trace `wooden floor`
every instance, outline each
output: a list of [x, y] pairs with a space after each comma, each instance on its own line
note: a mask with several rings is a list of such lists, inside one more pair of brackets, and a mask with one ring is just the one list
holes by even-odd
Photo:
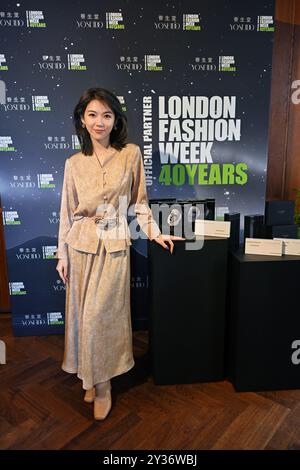
[[136, 365], [131, 371], [112, 380], [113, 409], [104, 422], [94, 422], [93, 417], [93, 405], [84, 403], [81, 383], [75, 376], [63, 372], [60, 367], [63, 349], [63, 336], [13, 338], [9, 318], [0, 318], [0, 337], [7, 344], [7, 364], [0, 367], [0, 449], [103, 449], [107, 450], [168, 449], [176, 450], [195, 449], [300, 449], [300, 390], [258, 393], [236, 393], [229, 382], [186, 385], [154, 386], [149, 370], [149, 362], [147, 356], [147, 332], [134, 332], [134, 349]]

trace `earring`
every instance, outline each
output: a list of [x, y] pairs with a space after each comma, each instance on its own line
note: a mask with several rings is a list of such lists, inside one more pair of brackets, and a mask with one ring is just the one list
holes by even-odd
[[116, 130], [117, 130], [117, 126], [115, 125], [113, 129]]
[[85, 124], [83, 122], [82, 124], [82, 128], [85, 128]]

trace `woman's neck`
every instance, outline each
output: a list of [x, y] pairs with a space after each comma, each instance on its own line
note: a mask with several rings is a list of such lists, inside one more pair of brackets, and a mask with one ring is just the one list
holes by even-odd
[[92, 142], [94, 150], [98, 153], [102, 152], [106, 150], [110, 147], [110, 145], [109, 141], [102, 143], [99, 142], [93, 139]]

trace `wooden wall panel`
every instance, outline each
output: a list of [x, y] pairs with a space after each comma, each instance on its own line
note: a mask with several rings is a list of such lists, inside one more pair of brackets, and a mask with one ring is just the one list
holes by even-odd
[[271, 99], [270, 115], [269, 146], [267, 183], [266, 198], [270, 200], [277, 199], [295, 199], [294, 188], [300, 188], [300, 143], [299, 139], [300, 125], [300, 104], [293, 103], [291, 98], [294, 91], [291, 86], [295, 80], [300, 80], [300, 0], [276, 0], [276, 21], [274, 41]]
[[268, 164], [266, 198], [270, 200], [284, 198], [286, 163], [287, 131], [289, 117], [290, 78], [293, 56], [293, 42], [294, 0], [277, 0], [276, 4], [275, 19], [275, 28], [272, 73], [270, 116]]
[[[295, 195], [294, 188], [300, 189], [300, 25], [296, 24], [294, 30], [293, 53], [293, 59], [291, 78], [291, 85], [297, 81], [299, 81], [295, 90], [291, 89], [291, 96], [294, 95], [294, 100], [290, 99], [290, 109], [287, 133], [287, 166], [285, 178], [285, 196], [288, 198], [294, 198]], [[300, 1], [297, 6], [299, 18], [300, 16]]]

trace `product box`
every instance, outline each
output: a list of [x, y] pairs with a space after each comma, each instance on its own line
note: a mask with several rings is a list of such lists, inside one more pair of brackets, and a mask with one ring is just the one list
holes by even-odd
[[245, 254], [265, 255], [268, 256], [282, 256], [282, 248], [283, 242], [280, 240], [261, 239], [253, 238], [246, 238], [245, 243]]
[[281, 240], [283, 244], [283, 254], [286, 255], [293, 255], [300, 256], [300, 239], [293, 239], [287, 238], [289, 239], [280, 238], [276, 238], [273, 240]]
[[202, 220], [195, 220], [195, 235], [202, 236], [206, 236], [226, 238], [230, 237], [230, 221], [222, 221]]

